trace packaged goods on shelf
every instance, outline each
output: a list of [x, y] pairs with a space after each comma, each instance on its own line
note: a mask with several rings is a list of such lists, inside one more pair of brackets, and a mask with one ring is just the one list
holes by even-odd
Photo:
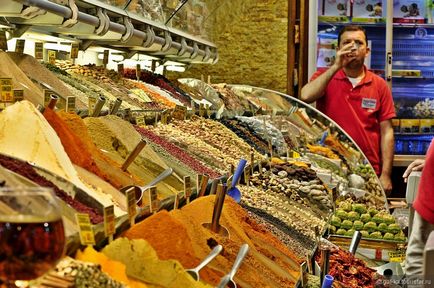
[[425, 23], [425, 19], [427, 15], [427, 4], [425, 0], [394, 0], [393, 3], [394, 7], [393, 8], [393, 21], [399, 23]]
[[[163, 13], [162, 4], [160, 0], [144, 1], [138, 0], [134, 0], [129, 2], [129, 4], [126, 9], [130, 12], [151, 20], [155, 21], [159, 23], [164, 23], [165, 21], [165, 17]], [[126, 1], [120, 1], [123, 3]], [[124, 9], [124, 7], [121, 8]]]
[[369, 0], [367, 1], [354, 1], [353, 3], [352, 18], [352, 22], [384, 22], [386, 17], [386, 13], [387, 9], [386, 10], [387, 0]]
[[320, 14], [319, 19], [324, 21], [337, 22], [348, 22], [349, 20], [350, 12], [351, 10], [350, 5], [351, 5], [350, 1], [346, 0], [328, 1], [323, 0], [322, 6], [323, 8]]

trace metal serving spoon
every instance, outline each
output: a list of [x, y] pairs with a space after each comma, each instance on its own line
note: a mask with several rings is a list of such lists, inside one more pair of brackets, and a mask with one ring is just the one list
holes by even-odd
[[216, 246], [213, 249], [204, 259], [198, 266], [192, 269], [187, 269], [186, 272], [192, 276], [195, 281], [199, 281], [200, 277], [199, 275], [199, 271], [203, 268], [210, 262], [221, 252], [223, 248], [220, 244]]

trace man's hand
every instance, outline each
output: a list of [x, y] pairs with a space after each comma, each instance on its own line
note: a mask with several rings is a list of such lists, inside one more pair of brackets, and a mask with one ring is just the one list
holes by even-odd
[[345, 67], [349, 63], [356, 59], [356, 58], [353, 54], [352, 47], [353, 49], [354, 45], [353, 43], [349, 43], [345, 45], [340, 48], [342, 49], [337, 50], [336, 57], [334, 65], [339, 69]]
[[404, 178], [404, 182], [407, 183], [408, 178], [412, 171], [422, 171], [425, 164], [425, 160], [423, 159], [417, 159], [411, 163], [407, 168], [404, 173], [402, 177]]
[[391, 179], [389, 175], [382, 174], [379, 178], [381, 184], [385, 192], [386, 196], [390, 195], [390, 194], [392, 190], [392, 183]]

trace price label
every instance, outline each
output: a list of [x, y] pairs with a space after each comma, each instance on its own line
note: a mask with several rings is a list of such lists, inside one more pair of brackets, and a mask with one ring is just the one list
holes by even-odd
[[187, 108], [183, 106], [179, 105], [176, 105], [174, 111], [172, 113], [172, 117], [175, 119], [181, 120], [185, 120], [187, 111]]
[[97, 101], [96, 97], [92, 96], [89, 96], [88, 99], [88, 112], [89, 110], [88, 114], [91, 115], [93, 114], [93, 111], [95, 107]]
[[12, 101], [16, 102], [24, 100], [24, 90], [22, 89], [13, 89], [13, 96], [14, 100]]
[[185, 199], [186, 198], [188, 202], [190, 197], [191, 197], [192, 191], [191, 180], [190, 176], [184, 176], [183, 180], [184, 184]]
[[0, 30], [0, 50], [5, 51], [9, 50], [8, 49], [7, 43], [6, 32], [5, 30]]
[[122, 74], [123, 76], [124, 70], [124, 64], [120, 63], [117, 65], [117, 69], [118, 73]]
[[79, 45], [75, 43], [71, 43], [71, 47], [70, 58], [72, 59], [76, 59], [78, 58], [79, 46]]
[[292, 158], [297, 159], [301, 157], [299, 153], [297, 151], [291, 150], [289, 153], [289, 157]]
[[247, 186], [251, 185], [249, 184], [250, 174], [250, 168], [248, 165], [246, 168], [245, 166], [244, 173], [244, 181]]
[[205, 196], [203, 195], [205, 194], [208, 183], [209, 177], [208, 175], [203, 175], [201, 176], [200, 189], [198, 194], [198, 198], [199, 197]]
[[80, 240], [82, 245], [95, 245], [95, 240], [89, 215], [88, 214], [80, 213], [76, 213], [75, 216], [78, 227], [79, 225], [79, 230]]
[[149, 197], [149, 202], [151, 213], [155, 213], [158, 211], [159, 207], [159, 203], [157, 191], [156, 186], [153, 186], [148, 189]]
[[210, 105], [205, 105], [205, 116], [206, 118], [210, 118], [211, 114]]
[[167, 111], [163, 111], [161, 114], [161, 123], [165, 125], [168, 124], [168, 115]]
[[35, 45], [35, 49], [34, 56], [35, 54], [35, 59], [39, 59], [39, 60], [43, 59], [43, 43], [41, 42], [36, 42]]
[[48, 50], [48, 59], [50, 64], [54, 65], [56, 60], [57, 54], [58, 53], [54, 50]]
[[12, 86], [12, 78], [0, 78], [0, 86], [8, 85]]
[[15, 52], [21, 54], [23, 54], [24, 53], [25, 41], [24, 39], [17, 39], [16, 42]]
[[253, 176], [254, 169], [254, 165], [255, 161], [254, 156], [254, 151], [252, 147], [250, 154], [250, 161], [251, 173]]
[[74, 96], [68, 96], [66, 102], [66, 112], [75, 112], [76, 106], [76, 97]]
[[2, 85], [1, 88], [1, 101], [4, 102], [13, 102], [13, 95], [12, 86], [10, 85]]
[[52, 94], [53, 94], [53, 91], [52, 91], [48, 89], [45, 89], [43, 90], [44, 94], [44, 107], [48, 107], [46, 106], [50, 103]]
[[107, 65], [109, 60], [109, 50], [104, 50], [103, 55], [103, 65]]
[[143, 116], [138, 116], [134, 119], [136, 120], [136, 125], [141, 126], [145, 126], [145, 117]]
[[182, 194], [180, 193], [176, 193], [174, 201], [174, 208], [175, 210], [179, 208], [180, 200], [182, 196]]
[[262, 171], [263, 173], [262, 168], [262, 163], [260, 160], [258, 163], [259, 174], [262, 176]]
[[111, 236], [115, 234], [115, 222], [114, 207], [115, 206], [111, 205], [107, 207], [104, 207], [104, 224], [105, 236], [107, 237]]
[[136, 78], [139, 82], [141, 75], [141, 68], [140, 64], [137, 64], [136, 67]]
[[135, 190], [132, 188], [126, 191], [126, 198], [128, 210], [128, 214], [131, 225], [132, 226], [133, 226], [135, 222], [135, 218], [137, 213], [136, 204]]
[[206, 110], [205, 112], [205, 107], [203, 103], [202, 102], [199, 106], [199, 115], [200, 117], [204, 117]]
[[388, 252], [389, 258], [389, 262], [396, 262], [400, 263], [405, 261], [406, 255], [405, 251], [397, 250], [396, 251], [392, 251]]

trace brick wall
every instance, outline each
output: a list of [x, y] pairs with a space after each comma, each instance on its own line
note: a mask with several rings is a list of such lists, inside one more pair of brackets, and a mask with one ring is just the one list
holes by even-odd
[[286, 91], [287, 55], [287, 14], [288, 0], [248, 0], [214, 1], [210, 0], [208, 6], [209, 11], [213, 12], [206, 22], [206, 30], [209, 36], [209, 40], [217, 45], [219, 53], [219, 63], [211, 65], [194, 64], [183, 73], [168, 72], [167, 77], [172, 78], [191, 77], [200, 79], [202, 74], [205, 79], [210, 75], [212, 83], [248, 84], [284, 92]]

